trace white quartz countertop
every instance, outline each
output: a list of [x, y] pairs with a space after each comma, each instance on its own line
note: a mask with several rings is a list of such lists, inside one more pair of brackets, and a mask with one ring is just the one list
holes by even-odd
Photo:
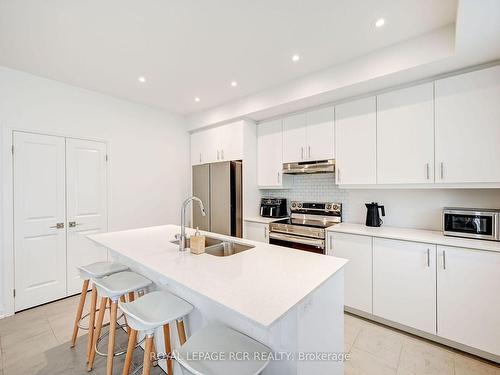
[[[341, 269], [347, 263], [345, 259], [311, 253], [263, 243], [240, 239], [234, 239], [238, 242], [255, 245], [255, 248], [227, 257], [219, 257], [207, 254], [193, 255], [189, 251], [179, 252], [177, 245], [171, 243], [176, 233], [180, 233], [180, 227], [173, 225], [166, 225], [116, 232], [112, 232], [87, 236], [93, 241], [129, 259], [211, 299], [263, 326], [269, 326], [323, 283]], [[229, 237], [202, 232], [213, 237], [232, 239]], [[187, 229], [188, 234], [192, 234], [195, 230]]]
[[408, 228], [388, 227], [384, 226], [378, 227], [368, 227], [364, 224], [344, 223], [340, 223], [327, 228], [327, 231], [353, 234], [370, 236], [384, 238], [403, 240], [417, 242], [472, 249], [490, 251], [500, 252], [500, 242], [470, 239], [456, 237], [444, 236], [441, 231], [425, 230]]
[[278, 218], [273, 218], [257, 216], [253, 216], [251, 217], [246, 217], [244, 220], [244, 221], [260, 223], [264, 224], [268, 224], [273, 222], [285, 219], [289, 218], [287, 217], [289, 216]]

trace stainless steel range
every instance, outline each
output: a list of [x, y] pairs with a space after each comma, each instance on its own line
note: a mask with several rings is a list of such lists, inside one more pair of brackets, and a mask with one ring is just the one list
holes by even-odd
[[325, 229], [330, 226], [342, 222], [342, 205], [339, 203], [331, 203], [307, 202], [291, 201], [291, 214], [290, 218], [271, 223], [269, 227], [269, 235], [270, 243], [274, 244], [318, 253], [325, 254]]

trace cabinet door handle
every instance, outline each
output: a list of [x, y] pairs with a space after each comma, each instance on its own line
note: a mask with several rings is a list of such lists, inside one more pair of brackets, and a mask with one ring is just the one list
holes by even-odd
[[308, 146], [308, 156], [310, 159], [311, 155], [311, 148], [312, 147]]
[[427, 267], [431, 268], [430, 267], [430, 249], [427, 249]]
[[224, 151], [222, 148], [221, 153], [221, 160], [224, 160]]
[[446, 270], [446, 253], [444, 249], [443, 252], [443, 270]]
[[303, 160], [304, 156], [304, 150], [302, 146], [301, 148], [301, 160]]
[[277, 182], [279, 185], [280, 181], [280, 172], [277, 172]]
[[340, 169], [337, 169], [336, 174], [337, 172], [337, 182], [340, 183], [341, 179]]
[[201, 165], [202, 162], [202, 155], [200, 152], [199, 157], [199, 161]]
[[221, 151], [217, 150], [217, 160], [221, 159], [220, 158], [220, 152]]
[[264, 238], [267, 239], [267, 227], [264, 227]]
[[442, 180], [444, 177], [444, 164], [442, 161], [440, 164], [440, 174]]
[[429, 163], [426, 163], [426, 172], [427, 180], [431, 179], [430, 178], [430, 174]]
[[60, 222], [62, 223], [58, 223], [54, 226], [50, 226], [49, 228], [58, 229], [63, 229], [64, 227], [64, 223]]

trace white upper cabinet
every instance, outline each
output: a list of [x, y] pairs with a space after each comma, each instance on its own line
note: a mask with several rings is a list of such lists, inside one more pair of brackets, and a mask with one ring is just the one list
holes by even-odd
[[436, 245], [380, 238], [373, 238], [373, 314], [386, 319], [430, 333], [436, 334]]
[[434, 119], [433, 96], [433, 83], [428, 83], [394, 91], [377, 96], [377, 184], [430, 183], [434, 183]]
[[283, 163], [319, 160], [333, 159], [334, 155], [334, 111], [333, 107], [327, 107], [287, 117], [283, 119]]
[[498, 291], [500, 287], [500, 254], [495, 252], [472, 250], [461, 248], [438, 246], [437, 298], [437, 323], [438, 335], [447, 339], [461, 343], [496, 355], [500, 355], [500, 295]]
[[301, 113], [283, 119], [283, 163], [298, 162], [306, 160], [306, 113]]
[[218, 135], [219, 143], [218, 148], [218, 152], [219, 161], [242, 160], [243, 156], [244, 146], [243, 147], [244, 138], [243, 131], [244, 125], [242, 121], [225, 125], [224, 125], [217, 128], [219, 133]]
[[338, 105], [335, 109], [335, 131], [336, 169], [336, 180], [337, 184], [376, 184], [376, 102], [375, 97], [369, 97]]
[[435, 81], [436, 157], [436, 183], [483, 183], [500, 182], [500, 65], [490, 68], [447, 78]]
[[205, 137], [204, 132], [197, 132], [190, 135], [191, 160], [191, 164], [194, 165], [202, 164], [206, 163], [206, 156], [204, 153], [203, 146], [205, 141], [204, 139]]
[[283, 136], [282, 129], [282, 120], [280, 119], [262, 123], [257, 126], [257, 184], [262, 187], [267, 187], [282, 186], [282, 181]]
[[239, 160], [243, 159], [243, 145], [244, 139], [243, 132], [244, 124], [242, 121], [233, 123], [197, 132], [191, 134], [191, 164], [193, 165], [209, 163], [221, 161]]
[[307, 122], [307, 138], [307, 153], [304, 151], [306, 160], [319, 160], [334, 159], [334, 109], [331, 107], [318, 109], [313, 111], [307, 112], [306, 116]]

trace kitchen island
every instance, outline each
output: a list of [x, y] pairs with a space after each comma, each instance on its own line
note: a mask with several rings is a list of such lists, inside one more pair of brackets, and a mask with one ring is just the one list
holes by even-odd
[[[180, 232], [180, 226], [167, 225], [87, 236], [94, 242], [109, 249], [112, 258], [127, 265], [133, 270], [151, 279], [154, 283], [154, 288], [167, 290], [185, 299], [196, 308], [186, 319], [187, 333], [193, 332], [210, 322], [221, 322], [250, 336], [268, 346], [274, 351], [275, 358], [262, 374], [316, 374], [339, 375], [343, 373], [342, 353], [343, 349], [344, 266], [347, 261], [343, 259], [300, 251], [272, 245], [203, 232], [205, 235], [227, 241], [234, 241], [254, 247], [245, 251], [224, 257], [207, 254], [195, 255], [188, 251], [180, 252], [178, 246], [173, 243], [176, 234]], [[163, 339], [160, 334], [155, 336], [158, 352], [163, 350]], [[173, 342], [178, 345], [177, 336], [174, 329]], [[187, 229], [187, 233], [191, 235], [195, 232]]]

